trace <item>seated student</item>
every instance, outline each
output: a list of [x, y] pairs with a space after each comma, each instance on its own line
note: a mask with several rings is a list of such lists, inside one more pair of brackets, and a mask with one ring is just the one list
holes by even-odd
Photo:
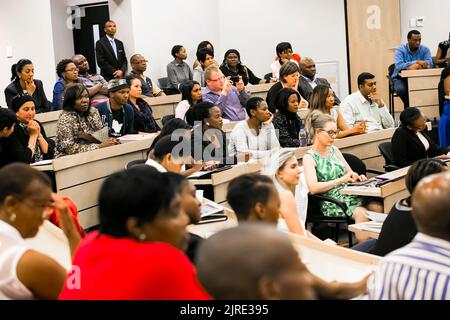
[[450, 172], [444, 172], [422, 179], [412, 194], [412, 215], [417, 227], [418, 233], [408, 245], [392, 252], [383, 258], [370, 280], [369, 298], [376, 300], [448, 300], [450, 296], [450, 288], [449, 284], [450, 274], [449, 262], [450, 248], [450, 217], [448, 209], [450, 205]]
[[261, 79], [255, 76], [253, 72], [245, 65], [241, 63], [240, 53], [235, 49], [230, 49], [225, 52], [224, 59], [220, 67], [220, 71], [221, 70], [225, 77], [242, 77], [245, 86], [249, 84], [249, 83], [255, 85], [264, 83], [275, 82], [275, 79], [269, 80]]
[[190, 67], [183, 61], [187, 59], [187, 54], [185, 48], [181, 45], [176, 45], [172, 47], [171, 53], [174, 58], [174, 60], [167, 65], [167, 74], [169, 82], [169, 85], [172, 90], [177, 93], [179, 92], [179, 87], [181, 83], [187, 80], [193, 80], [193, 75]]
[[273, 181], [279, 193], [281, 203], [280, 210], [280, 218], [278, 221], [278, 228], [282, 230], [298, 234], [306, 237], [310, 236], [314, 238], [305, 228], [308, 200], [307, 191], [304, 178], [301, 178], [301, 169], [293, 151], [286, 149], [273, 150], [268, 158], [265, 159], [262, 174], [269, 176]]
[[181, 94], [181, 101], [177, 105], [175, 109], [175, 117], [180, 119], [185, 120], [185, 116], [190, 107], [202, 101], [202, 93], [200, 83], [194, 80], [187, 80], [181, 84], [180, 88]]
[[219, 107], [208, 101], [197, 103], [193, 111], [193, 115], [196, 126], [194, 128], [191, 137], [192, 148], [191, 146], [192, 157], [196, 160], [200, 160], [206, 162], [214, 161], [222, 165], [229, 165], [237, 163], [237, 156], [245, 158], [248, 162], [250, 155], [247, 153], [232, 156], [227, 153], [227, 141], [225, 132], [222, 131], [222, 127], [223, 123], [221, 111]]
[[272, 76], [274, 80], [279, 81], [281, 78], [280, 72], [280, 68], [285, 64], [289, 62], [292, 62], [298, 66], [298, 61], [294, 60], [293, 57], [293, 52], [291, 44], [288, 42], [282, 42], [276, 45], [276, 54], [278, 59], [275, 60], [270, 66], [270, 67], [272, 71]]
[[[268, 103], [269, 109], [273, 114], [277, 108], [277, 98], [279, 91], [285, 88], [289, 88], [294, 90], [299, 91], [299, 70], [298, 66], [294, 63], [288, 62], [283, 65], [280, 70], [280, 81], [274, 84], [269, 90], [267, 94], [266, 101]], [[300, 103], [299, 107], [303, 109], [304, 108], [308, 108], [309, 104], [307, 100], [300, 95], [299, 103]]]
[[7, 138], [13, 133], [15, 125], [17, 119], [16, 115], [12, 110], [0, 107], [0, 168], [5, 164], [6, 155], [3, 154], [3, 138]]
[[[373, 247], [368, 253], [383, 256], [410, 243], [418, 232], [411, 213], [412, 209], [411, 196], [408, 197], [398, 201], [391, 209], [384, 222], [379, 236]], [[409, 193], [412, 194], [417, 184], [425, 177], [448, 170], [446, 164], [437, 159], [423, 159], [415, 162], [409, 169], [405, 177], [406, 186]]]
[[[170, 182], [178, 192], [180, 196], [181, 209], [186, 213], [189, 219], [188, 225], [194, 224], [200, 221], [201, 215], [201, 203], [196, 196], [196, 188], [185, 176], [175, 173], [169, 172], [166, 174]], [[201, 243], [203, 239], [195, 234], [189, 233], [189, 239], [187, 248], [185, 252], [187, 256], [188, 256], [192, 263], [195, 263], [198, 249], [198, 247]]]
[[436, 67], [444, 68], [448, 66], [448, 62], [449, 62], [447, 58], [448, 52], [449, 47], [450, 49], [450, 31], [449, 33], [448, 40], [445, 40], [439, 43], [436, 54], [434, 58], [434, 63], [438, 66]]
[[144, 59], [146, 58], [140, 54], [134, 54], [130, 59], [130, 64], [132, 69], [130, 74], [136, 76], [140, 79], [142, 87], [142, 94], [149, 97], [165, 96], [166, 94], [159, 88], [153, 84], [152, 80], [144, 75], [144, 73], [147, 69], [147, 64], [148, 60]]
[[300, 146], [299, 133], [302, 126], [302, 122], [300, 118], [297, 114], [301, 97], [297, 90], [289, 88], [284, 88], [279, 91], [277, 97], [278, 97], [276, 105], [278, 110], [275, 114], [272, 121], [275, 129], [278, 130], [278, 139], [282, 148], [290, 147], [291, 148]]
[[128, 102], [130, 86], [126, 79], [113, 79], [108, 82], [109, 97], [108, 101], [96, 104], [95, 107], [99, 112], [102, 118], [102, 122], [108, 125], [110, 136], [118, 136], [135, 133], [134, 128], [134, 113], [133, 108]]
[[48, 101], [44, 90], [42, 81], [34, 78], [34, 64], [28, 59], [20, 59], [19, 61], [11, 66], [11, 82], [4, 91], [7, 105], [10, 109], [12, 106], [12, 99], [19, 94], [26, 93], [34, 98], [36, 106], [36, 112], [39, 113], [50, 111], [51, 103]]
[[355, 283], [349, 283], [327, 282], [312, 274], [306, 267], [299, 257], [298, 252], [287, 235], [268, 225], [257, 223], [252, 223], [221, 231], [204, 241], [200, 247], [197, 260], [197, 272], [199, 280], [207, 291], [214, 299], [227, 300], [300, 300], [323, 299], [349, 299], [365, 293], [367, 289], [367, 277]]
[[58, 210], [60, 219], [64, 221], [61, 226], [68, 239], [72, 254], [80, 239], [79, 235], [68, 213], [66, 205], [62, 199], [51, 191], [51, 181], [47, 176], [25, 164], [15, 163], [6, 166], [0, 170], [0, 258], [1, 263], [0, 274], [0, 300], [11, 299], [19, 300], [34, 299], [56, 299], [62, 289], [66, 275], [66, 270], [58, 263], [48, 256], [30, 248], [25, 239], [35, 237], [51, 210]]
[[[203, 41], [198, 44], [196, 52], [203, 48], [207, 48], [212, 50], [214, 56], [214, 48], [211, 42], [210, 42], [206, 40], [204, 41]], [[195, 61], [194, 61], [192, 69], [193, 69], [197, 68], [200, 64], [201, 63], [197, 60]], [[217, 65], [217, 62], [213, 61], [215, 62], [213, 63]]]
[[100, 230], [89, 233], [80, 244], [73, 259], [73, 264], [80, 268], [80, 287], [70, 286], [70, 278], [58, 298], [62, 300], [170, 300], [191, 300], [210, 299], [197, 281], [194, 267], [182, 251], [186, 248], [188, 237], [186, 227], [189, 219], [180, 207], [180, 197], [167, 176], [148, 166], [136, 166], [124, 171], [117, 172], [107, 178], [101, 188], [99, 196], [99, 208]]
[[54, 143], [51, 139], [47, 138], [45, 131], [41, 123], [35, 119], [35, 106], [34, 99], [30, 96], [26, 94], [21, 94], [12, 99], [12, 109], [16, 114], [17, 118], [14, 130], [10, 136], [3, 141], [4, 153], [4, 163], [9, 163], [17, 161], [29, 164], [43, 160], [53, 159], [54, 155]]
[[[331, 86], [327, 79], [321, 78], [316, 77], [316, 66], [314, 61], [312, 58], [306, 57], [301, 60], [299, 64], [299, 69], [301, 75], [299, 79], [299, 91], [302, 96], [311, 104], [311, 97], [314, 88], [318, 85], [322, 85], [327, 86], [331, 89]], [[341, 100], [337, 97], [335, 92], [333, 92], [334, 100], [334, 105], [339, 105]]]
[[52, 102], [51, 111], [60, 110], [62, 107], [65, 88], [68, 84], [76, 83], [80, 82], [78, 78], [78, 69], [72, 60], [68, 59], [63, 59], [57, 64], [56, 68], [56, 72], [59, 78], [55, 84], [53, 90], [53, 98]]
[[154, 147], [159, 140], [160, 139], [175, 132], [178, 134], [181, 132], [176, 130], [181, 130], [185, 131], [186, 135], [190, 137], [192, 127], [182, 120], [177, 118], [173, 119], [169, 120], [163, 127], [158, 135], [154, 139], [149, 149], [149, 154], [154, 148]]
[[220, 109], [225, 119], [236, 121], [244, 120], [246, 118], [245, 107], [246, 103], [250, 96], [250, 94], [246, 89], [241, 78], [235, 87], [232, 81], [225, 77], [217, 66], [211, 64], [205, 71], [205, 81], [207, 86], [203, 93], [203, 101], [208, 101], [217, 105]]
[[366, 128], [368, 132], [371, 132], [383, 129], [394, 127], [394, 120], [392, 116], [389, 112], [384, 102], [379, 95], [377, 91], [375, 76], [372, 74], [365, 72], [358, 75], [358, 90], [345, 98], [341, 103], [339, 107], [345, 122], [348, 126], [352, 128], [360, 122], [366, 121]]
[[141, 83], [140, 79], [133, 75], [125, 77], [130, 86], [128, 102], [133, 108], [134, 116], [134, 123], [133, 125], [135, 133], [143, 132], [150, 133], [160, 131], [160, 127], [154, 119], [151, 107], [142, 97], [142, 90]]
[[204, 70], [210, 65], [215, 63], [214, 58], [214, 52], [210, 49], [206, 47], [200, 49], [196, 52], [197, 60], [200, 64], [195, 68], [193, 70], [193, 80], [198, 81], [196, 82], [200, 83], [201, 87], [205, 87]]
[[429, 48], [421, 44], [421, 33], [417, 30], [410, 30], [407, 35], [407, 43], [402, 45], [395, 50], [395, 68], [391, 76], [393, 80], [394, 90], [402, 100], [405, 108], [410, 107], [409, 102], [408, 83], [406, 78], [402, 78], [399, 74], [402, 70], [413, 70], [433, 68], [433, 62]]
[[[169, 135], [167, 135], [158, 140], [149, 156], [149, 157], [145, 164], [154, 168], [160, 172], [169, 172], [180, 173], [183, 165], [183, 161], [184, 155], [178, 153], [183, 151], [182, 146], [183, 143], [187, 143], [185, 147], [188, 147], [189, 143], [179, 138], [175, 140]], [[178, 146], [178, 147], [175, 151], [174, 149]], [[172, 152], [177, 151], [179, 152]]]
[[410, 165], [417, 160], [434, 157], [443, 158], [450, 158], [447, 154], [450, 150], [450, 148], [441, 148], [428, 136], [425, 115], [417, 108], [411, 107], [404, 110], [400, 115], [400, 119], [401, 125], [397, 128], [392, 137], [392, 150], [394, 158], [394, 165], [401, 167], [405, 167]]
[[228, 148], [230, 155], [247, 152], [251, 153], [253, 159], [261, 159], [268, 155], [272, 149], [275, 149], [281, 147], [275, 132], [274, 126], [271, 122], [267, 123], [270, 119], [272, 115], [268, 109], [267, 103], [260, 97], [252, 97], [247, 101], [246, 108], [247, 114], [249, 118], [236, 124], [231, 133]]
[[55, 153], [56, 157], [60, 157], [94, 150], [118, 144], [117, 140], [113, 138], [101, 143], [97, 141], [93, 141], [91, 135], [100, 130], [106, 126], [102, 121], [98, 110], [90, 105], [89, 95], [86, 88], [81, 84], [77, 83], [68, 86], [65, 92], [63, 106], [63, 110], [57, 122], [56, 143]]
[[325, 114], [331, 115], [333, 119], [337, 124], [339, 132], [335, 138], [343, 138], [351, 135], [355, 135], [362, 134], [366, 133], [365, 128], [365, 121], [361, 122], [350, 129], [348, 125], [345, 122], [341, 112], [340, 113], [339, 107], [334, 105], [334, 94], [332, 89], [328, 86], [319, 84], [313, 89], [310, 100], [310, 112], [317, 110]]
[[78, 74], [81, 81], [86, 88], [90, 89], [89, 93], [92, 101], [96, 101], [108, 98], [108, 82], [101, 75], [97, 74], [90, 74], [89, 71], [90, 67], [86, 57], [80, 54], [75, 54], [71, 59], [75, 65], [78, 69]]
[[[373, 203], [370, 198], [364, 200], [357, 196], [340, 194], [340, 190], [345, 187], [348, 182], [365, 181], [367, 178], [363, 175], [359, 175], [352, 170], [337, 147], [333, 145], [334, 140], [337, 133], [337, 125], [331, 117], [318, 111], [314, 111], [309, 118], [310, 123], [307, 127], [311, 128], [309, 134], [313, 142], [311, 149], [307, 151], [303, 158], [304, 171], [308, 188], [311, 194], [324, 194], [343, 202], [347, 205], [347, 212], [343, 212], [337, 205], [329, 202], [321, 202], [321, 211], [325, 216], [336, 217], [347, 215], [353, 217], [356, 223], [368, 221], [366, 214], [367, 210], [365, 207], [369, 208], [373, 211], [382, 211], [377, 203]], [[366, 237], [359, 237], [359, 241], [366, 240]]]

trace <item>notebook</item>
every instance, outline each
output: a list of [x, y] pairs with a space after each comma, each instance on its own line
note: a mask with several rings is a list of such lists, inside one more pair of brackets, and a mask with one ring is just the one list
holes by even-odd
[[197, 224], [211, 223], [212, 222], [226, 221], [228, 218], [224, 213], [224, 207], [218, 204], [211, 202], [205, 202], [201, 207], [201, 216], [200, 220]]

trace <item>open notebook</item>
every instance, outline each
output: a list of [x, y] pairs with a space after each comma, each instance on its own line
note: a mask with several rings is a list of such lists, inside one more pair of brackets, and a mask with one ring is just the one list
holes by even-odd
[[200, 220], [197, 224], [211, 223], [212, 222], [226, 221], [228, 218], [224, 213], [224, 207], [220, 205], [213, 202], [207, 202], [202, 204], [201, 209], [201, 216]]

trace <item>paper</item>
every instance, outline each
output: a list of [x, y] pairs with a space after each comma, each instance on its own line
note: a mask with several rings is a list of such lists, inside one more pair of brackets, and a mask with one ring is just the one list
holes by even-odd
[[122, 136], [117, 139], [121, 142], [135, 141], [139, 141], [143, 140], [148, 139], [152, 136], [151, 135], [143, 134], [129, 134]]
[[32, 166], [50, 165], [51, 165], [53, 160], [44, 160], [40, 161], [33, 163], [29, 164]]
[[387, 216], [387, 214], [375, 212], [373, 211], [367, 211], [367, 214], [366, 214], [368, 218], [375, 222], [378, 222], [383, 223], [385, 220]]

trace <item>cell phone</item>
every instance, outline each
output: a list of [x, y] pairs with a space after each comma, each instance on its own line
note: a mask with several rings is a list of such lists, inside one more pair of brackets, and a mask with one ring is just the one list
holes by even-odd
[[240, 80], [240, 76], [231, 76], [230, 79], [234, 84], [238, 83]]

